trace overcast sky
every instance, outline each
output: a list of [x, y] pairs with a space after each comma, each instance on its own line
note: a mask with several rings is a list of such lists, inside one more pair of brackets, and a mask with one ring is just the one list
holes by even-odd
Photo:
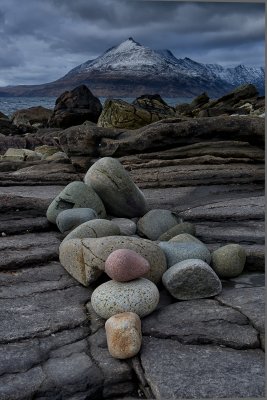
[[263, 3], [220, 3], [167, 1], [123, 0], [0, 0], [0, 86], [8, 85], [45, 83], [60, 78], [72, 68], [88, 60], [96, 57], [110, 47], [116, 45], [130, 37], [144, 45], [156, 49], [169, 48], [177, 58], [189, 57], [202, 63], [218, 63], [226, 66], [242, 64], [264, 66], [264, 47], [265, 11]]

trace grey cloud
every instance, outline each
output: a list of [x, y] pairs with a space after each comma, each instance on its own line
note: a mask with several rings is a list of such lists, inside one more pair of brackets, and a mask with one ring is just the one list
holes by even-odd
[[169, 48], [178, 57], [190, 57], [197, 61], [214, 63], [222, 62], [226, 65], [232, 63], [243, 63], [259, 65], [264, 63], [264, 4], [240, 3], [174, 2], [131, 0], [68, 0], [0, 0], [0, 64], [1, 76], [7, 84], [13, 84], [15, 79], [21, 78], [21, 83], [30, 83], [31, 77], [34, 83], [54, 80], [65, 74], [68, 70], [85, 61], [96, 57], [108, 48], [117, 44], [131, 36], [144, 45], [154, 48]]

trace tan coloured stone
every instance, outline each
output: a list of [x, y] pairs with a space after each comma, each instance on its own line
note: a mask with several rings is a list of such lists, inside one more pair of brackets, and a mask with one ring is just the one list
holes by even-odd
[[138, 315], [132, 312], [123, 312], [115, 315], [111, 317], [106, 321], [105, 326], [107, 338], [108, 349], [111, 355], [115, 358], [121, 359], [125, 359], [130, 358], [136, 355], [139, 351], [141, 347], [142, 340], [141, 325], [141, 321]]
[[85, 286], [89, 285], [97, 279], [105, 269], [105, 262], [107, 258], [114, 250], [121, 249], [127, 249], [132, 250], [144, 257], [150, 263], [150, 271], [142, 277], [149, 279], [155, 283], [160, 282], [162, 276], [167, 268], [166, 259], [163, 251], [156, 244], [149, 240], [125, 236], [110, 236], [109, 237], [82, 239], [72, 239], [62, 242], [59, 249], [60, 261], [66, 270], [76, 279]]

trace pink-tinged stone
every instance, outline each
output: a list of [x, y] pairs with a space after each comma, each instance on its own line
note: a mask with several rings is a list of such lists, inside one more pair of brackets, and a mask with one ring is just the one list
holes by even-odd
[[107, 339], [108, 349], [110, 353], [114, 358], [121, 359], [125, 359], [130, 358], [136, 355], [139, 351], [141, 347], [142, 340], [141, 325], [141, 321], [138, 315], [132, 312], [123, 312], [125, 313], [120, 313], [113, 316], [108, 319], [105, 324], [105, 327]]
[[110, 254], [106, 260], [105, 265], [105, 271], [108, 276], [112, 279], [119, 282], [125, 282], [133, 280], [143, 276], [150, 270], [150, 265], [148, 261], [143, 257], [139, 254], [132, 250], [126, 249], [119, 249], [114, 251]]

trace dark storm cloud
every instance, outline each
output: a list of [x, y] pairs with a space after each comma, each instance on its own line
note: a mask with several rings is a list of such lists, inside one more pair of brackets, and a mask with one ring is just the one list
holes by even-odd
[[96, 57], [108, 48], [118, 44], [130, 36], [144, 45], [154, 48], [169, 48], [178, 57], [189, 57], [201, 62], [235, 64], [264, 65], [264, 4], [240, 3], [174, 2], [131, 0], [68, 0], [0, 0], [0, 84], [39, 83], [59, 78], [72, 68], [85, 61]]

